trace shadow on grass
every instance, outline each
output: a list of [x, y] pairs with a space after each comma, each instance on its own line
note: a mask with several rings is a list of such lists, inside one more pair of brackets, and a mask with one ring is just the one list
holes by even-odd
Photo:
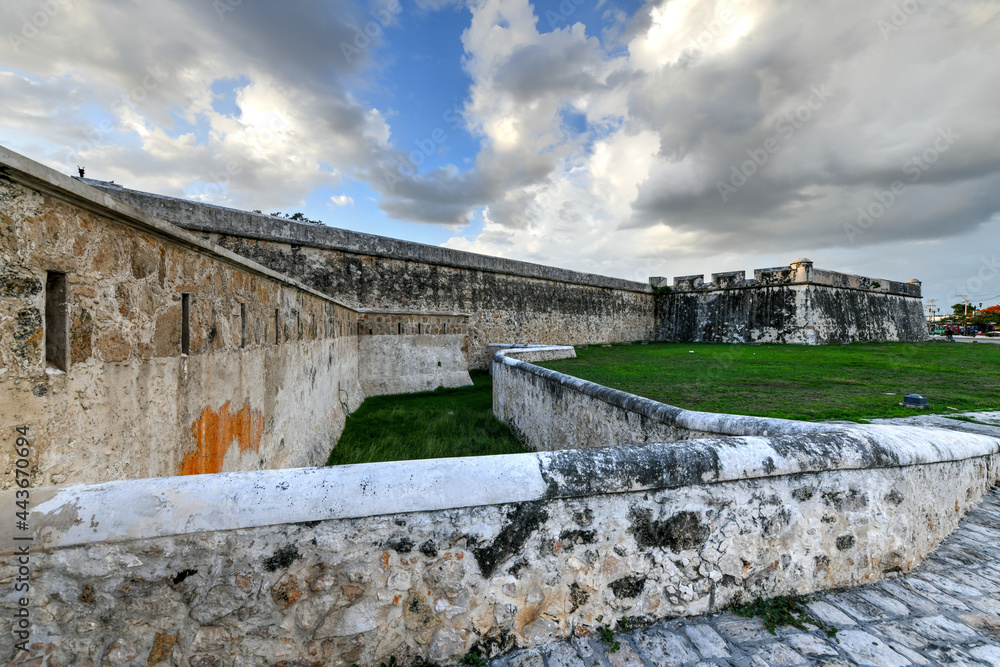
[[347, 420], [345, 428], [326, 465], [334, 465], [420, 459], [522, 453], [526, 452], [511, 430], [494, 416], [492, 410], [492, 378], [484, 371], [471, 371], [474, 386], [410, 394], [380, 396], [366, 399], [359, 409]]
[[[927, 395], [933, 409], [928, 412], [947, 413], [1000, 409], [1000, 346], [961, 346], [933, 343], [882, 343], [824, 346], [663, 343], [577, 349], [577, 358], [548, 362], [539, 365], [617, 389], [687, 409], [814, 421], [839, 420], [862, 422], [875, 417], [911, 416], [918, 413], [899, 406], [907, 392]], [[348, 419], [343, 433], [326, 465], [419, 459], [521, 453], [526, 451], [509, 428], [492, 414], [492, 378], [482, 370], [471, 373], [475, 386], [370, 398]]]

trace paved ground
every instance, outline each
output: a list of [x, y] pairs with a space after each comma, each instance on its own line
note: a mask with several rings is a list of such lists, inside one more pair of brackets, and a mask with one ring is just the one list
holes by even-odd
[[[1000, 338], [995, 337], [975, 336], [977, 337], [965, 336], [954, 336], [954, 341], [962, 343], [979, 343], [1000, 344]], [[943, 341], [947, 340], [945, 336], [931, 336], [931, 340]]]
[[[937, 428], [1000, 437], [1000, 411], [971, 412], [948, 414], [927, 414], [916, 411], [913, 417], [880, 419], [871, 420], [872, 424], [891, 423]], [[973, 422], [965, 421], [953, 417], [960, 417], [973, 420]]]
[[[913, 665], [1000, 666], [1000, 488], [996, 488], [965, 518], [958, 529], [916, 570], [909, 575], [866, 586], [819, 594], [810, 606], [812, 613], [840, 630], [834, 640], [817, 630], [806, 632], [786, 627], [773, 637], [760, 621], [725, 613], [657, 623], [648, 628], [614, 636], [622, 648], [611, 654], [606, 643], [592, 636], [514, 653], [491, 662], [489, 667], [780, 667], [800, 665], [898, 667]], [[925, 415], [908, 420], [938, 422], [929, 425], [996, 434], [1000, 429]], [[1000, 412], [969, 414], [981, 422], [1000, 423]]]

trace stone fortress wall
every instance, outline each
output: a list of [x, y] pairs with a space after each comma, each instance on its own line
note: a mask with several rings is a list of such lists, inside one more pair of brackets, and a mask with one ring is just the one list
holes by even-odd
[[439, 387], [455, 387], [471, 385], [472, 381], [467, 369], [468, 316], [464, 314], [420, 311], [387, 311], [366, 309], [359, 311], [358, 329], [359, 343], [359, 375], [364, 396], [406, 393], [423, 390], [433, 390]]
[[646, 284], [442, 248], [323, 226], [318, 226], [132, 190], [100, 181], [84, 181], [116, 197], [286, 275], [357, 308], [407, 309], [468, 313], [467, 343], [470, 367], [485, 368], [490, 362], [490, 343], [585, 344], [642, 340], [822, 344], [867, 341], [914, 341], [926, 339], [919, 280], [904, 283], [816, 269], [808, 259], [788, 266], [756, 270], [749, 281], [743, 271], [713, 274], [710, 284], [701, 276], [677, 277], [668, 293], [665, 278], [651, 278], [656, 294]]
[[[0, 505], [15, 507], [13, 444], [17, 426], [28, 426], [31, 444], [31, 657], [46, 656], [49, 664], [222, 664], [351, 665], [417, 657], [454, 663], [473, 647], [487, 654], [595, 631], [600, 624], [625, 615], [645, 620], [717, 610], [736, 597], [810, 592], [905, 573], [921, 561], [998, 478], [998, 439], [944, 429], [823, 425], [691, 412], [583, 382], [529, 363], [571, 353], [573, 348], [488, 345], [538, 339], [601, 342], [655, 337], [655, 301], [703, 296], [696, 281], [668, 293], [632, 283], [301, 225], [222, 209], [221, 217], [243, 215], [240, 234], [200, 229], [195, 233], [0, 148], [0, 306], [0, 379], [4, 482]], [[468, 383], [467, 367], [493, 355], [496, 411], [536, 454], [314, 468], [335, 441], [347, 414], [368, 395]], [[818, 343], [809, 287], [853, 291], [884, 299], [919, 299], [919, 288], [862, 284], [798, 264], [731, 289], [803, 290], [803, 323], [785, 342]], [[0, 597], [0, 660], [15, 658], [17, 595]], [[18, 572], [14, 523], [0, 525], [0, 578], [11, 582]], [[357, 302], [341, 303], [303, 278], [342, 286]], [[247, 257], [256, 254], [293, 277]], [[197, 216], [216, 209], [191, 204]]]
[[[489, 657], [516, 647], [533, 647], [557, 639], [593, 635], [601, 625], [627, 615], [634, 623], [723, 610], [733, 600], [805, 593], [868, 582], [912, 570], [1000, 478], [1000, 443], [996, 438], [949, 430], [891, 426], [817, 425], [693, 413], [661, 405], [663, 415], [694, 430], [734, 431], [733, 435], [675, 442], [628, 443], [630, 435], [612, 428], [604, 445], [516, 455], [415, 461], [128, 481], [36, 491], [37, 547], [50, 555], [36, 565], [36, 649], [64, 663], [83, 658], [98, 665], [185, 658], [192, 664], [376, 665], [394, 656], [405, 664], [417, 658], [455, 665], [471, 648]], [[515, 357], [539, 354], [515, 348], [497, 353], [497, 364], [507, 371], [496, 387], [504, 402], [521, 393], [527, 373], [573, 392], [581, 388]], [[590, 411], [577, 405], [549, 405], [549, 420], [584, 422]], [[0, 614], [0, 657], [12, 656], [11, 611]], [[0, 577], [13, 578], [16, 564], [10, 557], [0, 560]], [[629, 400], [616, 400], [611, 410], [631, 411]], [[12, 545], [10, 523], [3, 526], [3, 544]], [[0, 492], [0, 503], [13, 503], [13, 492]]]
[[[368, 394], [470, 384], [464, 347], [465, 315], [362, 312], [15, 154], [0, 151], [0, 304], [5, 324], [0, 329], [0, 426], [6, 443], [18, 426], [30, 426], [36, 486], [322, 464], [341, 433], [348, 412], [357, 408]], [[14, 447], [0, 448], [0, 468], [13, 471]], [[413, 350], [406, 365], [388, 340]], [[13, 474], [4, 475], [3, 487], [14, 485]]]
[[124, 189], [99, 181], [84, 180], [116, 198], [185, 229], [204, 235], [213, 242], [357, 308], [373, 308], [468, 313], [468, 355], [471, 368], [486, 368], [489, 363], [488, 344], [527, 341], [554, 344], [580, 344], [650, 340], [654, 337], [652, 288], [647, 284], [443, 248], [324, 226], [298, 223], [269, 216]]
[[753, 279], [746, 279], [744, 271], [712, 274], [712, 282], [704, 283], [704, 276], [677, 277], [668, 292], [666, 278], [652, 278], [651, 283], [658, 289], [656, 327], [658, 340], [693, 342], [825, 344], [864, 341], [920, 341], [929, 338], [922, 309], [920, 282], [914, 279], [906, 283], [815, 269], [811, 260], [800, 259], [787, 266], [755, 270]]
[[529, 362], [576, 357], [574, 348], [566, 346], [529, 346], [498, 348], [491, 371], [493, 378], [493, 410], [498, 419], [510, 426], [527, 448], [536, 451], [551, 451], [653, 442], [673, 442], [708, 437], [744, 435], [749, 436], [822, 434], [841, 429], [830, 424], [701, 412], [668, 405], [537, 366]]

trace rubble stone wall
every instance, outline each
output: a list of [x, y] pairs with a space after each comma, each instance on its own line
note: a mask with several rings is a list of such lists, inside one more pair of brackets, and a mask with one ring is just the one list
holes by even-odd
[[581, 344], [652, 339], [654, 304], [649, 284], [465, 252], [329, 227], [298, 223], [268, 216], [109, 186], [98, 181], [86, 181], [113, 196], [183, 228], [203, 234], [207, 239], [357, 308], [398, 309], [468, 313], [468, 355], [471, 368], [486, 368], [491, 360], [486, 346], [491, 343], [533, 342], [551, 344]]
[[574, 348], [553, 346], [510, 346], [496, 351], [492, 365], [494, 414], [514, 431], [527, 448], [536, 451], [550, 451], [647, 442], [669, 442], [715, 435], [759, 435], [821, 433], [837, 430], [837, 426], [788, 420], [702, 412], [682, 409], [537, 366], [528, 362], [575, 357]]
[[[788, 266], [756, 270], [754, 279], [746, 279], [743, 271], [713, 274], [711, 283], [705, 283], [702, 276], [677, 277], [670, 291], [662, 290], [657, 295], [657, 336], [660, 341], [750, 343], [829, 344], [877, 341], [923, 341], [929, 338], [922, 308], [920, 284], [916, 280], [905, 283], [814, 269], [811, 262], [804, 260]], [[653, 279], [661, 288], [666, 286], [662, 279]]]
[[[452, 665], [473, 648], [487, 655], [596, 631], [601, 624], [625, 616], [642, 621], [722, 610], [735, 599], [804, 593], [867, 582], [909, 571], [929, 553], [998, 479], [1000, 443], [994, 438], [934, 429], [868, 426], [835, 433], [738, 437], [503, 456], [220, 474], [33, 491], [32, 654], [59, 664], [152, 664], [168, 659], [177, 664], [370, 665], [419, 657]], [[0, 617], [0, 660], [13, 658], [15, 594], [8, 588]], [[13, 557], [0, 558], [0, 578], [12, 580], [18, 567]], [[9, 521], [2, 537], [8, 553], [13, 544]], [[13, 491], [0, 493], [0, 505], [13, 506]]]
[[[345, 413], [337, 399], [339, 387], [350, 391], [353, 410], [362, 399], [358, 373], [357, 311], [109, 198], [26, 160], [0, 170], [0, 318], [0, 416], [2, 485], [13, 485], [15, 427], [28, 427], [32, 448], [33, 486], [184, 474], [322, 464], [343, 428]], [[46, 278], [54, 272], [66, 276], [65, 304], [46, 303]], [[65, 368], [47, 357], [46, 344], [65, 336]], [[47, 314], [64, 312], [66, 327], [46, 326]], [[188, 354], [182, 352], [185, 298], [188, 304]]]

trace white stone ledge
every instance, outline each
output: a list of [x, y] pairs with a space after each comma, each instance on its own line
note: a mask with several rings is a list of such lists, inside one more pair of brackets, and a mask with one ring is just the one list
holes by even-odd
[[[123, 481], [31, 490], [31, 520], [36, 549], [109, 542], [307, 522], [507, 504], [678, 487], [837, 470], [892, 468], [954, 461], [1000, 454], [1000, 439], [925, 428], [889, 426], [865, 426], [836, 432], [765, 437], [721, 438], [527, 454], [393, 462], [330, 467], [246, 472]], [[16, 545], [11, 522], [3, 530], [3, 553], [11, 553]], [[14, 489], [0, 494], [0, 505], [14, 506]]]
[[[33, 549], [46, 549], [268, 526], [575, 498], [845, 470], [900, 469], [994, 456], [1000, 453], [999, 438], [938, 429], [890, 425], [849, 426], [776, 420], [782, 427], [765, 436], [756, 433], [761, 419], [690, 412], [587, 383], [583, 390], [593, 390], [627, 404], [659, 406], [670, 414], [679, 413], [693, 424], [700, 420], [734, 430], [745, 427], [751, 432], [740, 436], [511, 455], [392, 462], [317, 468], [274, 470], [122, 481], [30, 490]], [[498, 363], [572, 384], [584, 381], [536, 367], [511, 356], [568, 351], [566, 346], [513, 347], [494, 355]], [[1, 531], [3, 553], [12, 553], [18, 544], [13, 537], [25, 537], [9, 521]], [[0, 493], [0, 506], [14, 506], [16, 488]], [[995, 462], [977, 467], [987, 477]]]
[[[509, 455], [347, 465], [330, 467], [241, 472], [107, 482], [101, 484], [31, 489], [31, 522], [34, 528], [35, 548], [53, 548], [81, 544], [118, 541], [334, 519], [346, 519], [414, 511], [429, 511], [537, 500], [545, 491], [536, 456], [530, 455]], [[15, 531], [11, 526], [3, 529], [3, 554], [13, 551]], [[14, 489], [0, 494], [13, 507]]]
[[494, 343], [487, 346], [491, 354], [501, 353], [510, 358], [514, 358], [528, 362], [535, 361], [545, 361], [570, 358], [576, 358], [575, 348], [572, 346], [548, 345], [512, 344]]

